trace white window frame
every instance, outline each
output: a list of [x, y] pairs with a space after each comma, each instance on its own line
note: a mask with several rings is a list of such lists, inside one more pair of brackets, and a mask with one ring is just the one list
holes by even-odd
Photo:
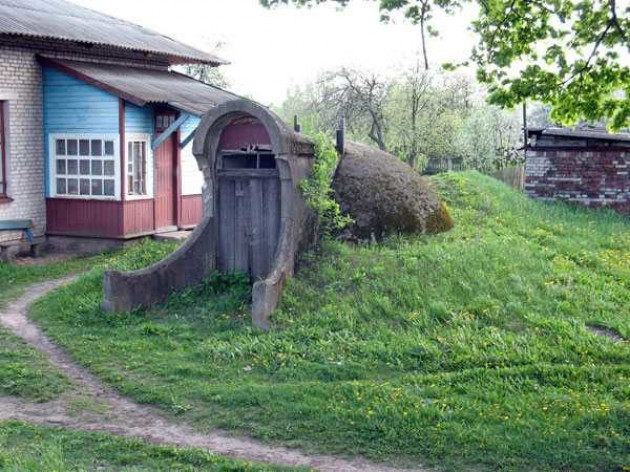
[[[152, 136], [149, 134], [133, 134], [125, 134], [125, 157], [124, 168], [125, 172], [124, 176], [125, 184], [125, 200], [139, 200], [154, 199], [154, 154], [151, 145]], [[144, 142], [147, 150], [147, 162], [146, 187], [147, 193], [144, 195], [129, 194], [128, 181], [128, 168], [130, 156], [128, 151], [130, 142]]]
[[[57, 198], [85, 200], [98, 200], [117, 201], [121, 200], [120, 152], [120, 138], [119, 134], [111, 134], [91, 133], [87, 134], [59, 133], [51, 133], [49, 136], [48, 160], [49, 178], [49, 194], [51, 198]], [[56, 141], [60, 139], [69, 140], [92, 140], [113, 141], [114, 149], [114, 154], [108, 159], [114, 161], [114, 176], [108, 176], [108, 180], [114, 179], [115, 185], [114, 196], [98, 195], [85, 195], [57, 194], [57, 170], [56, 163], [57, 157], [68, 160], [68, 156], [57, 156]], [[82, 156], [76, 155], [77, 161]], [[76, 178], [80, 179], [81, 175], [77, 174]], [[66, 178], [68, 177], [65, 175], [59, 177]], [[94, 177], [90, 173], [89, 177]]]

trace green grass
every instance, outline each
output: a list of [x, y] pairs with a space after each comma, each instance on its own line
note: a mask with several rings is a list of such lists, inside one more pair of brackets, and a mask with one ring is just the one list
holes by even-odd
[[254, 464], [225, 458], [199, 450], [157, 446], [134, 440], [119, 438], [103, 434], [71, 432], [65, 430], [33, 426], [17, 422], [0, 423], [0, 470], [7, 472], [83, 472], [99, 470], [111, 472], [120, 471], [130, 472], [136, 471], [221, 472], [249, 472], [298, 471], [293, 469]]
[[[41, 353], [4, 329], [0, 328], [0, 395], [20, 397], [28, 401], [41, 402], [51, 401], [70, 387], [69, 381], [49, 363]], [[176, 246], [148, 241], [120, 252], [85, 258], [71, 260], [39, 266], [22, 266], [10, 264], [0, 264], [0, 306], [19, 295], [22, 290], [28, 285], [64, 276], [70, 273], [84, 271], [92, 268], [94, 273], [101, 274], [104, 267], [120, 265], [123, 259], [125, 268], [144, 266], [158, 259], [161, 259]]]
[[0, 262], [0, 308], [5, 307], [7, 303], [18, 297], [22, 294], [25, 287], [31, 285], [49, 280], [61, 278], [70, 274], [84, 272], [92, 267], [105, 264], [113, 258], [118, 258], [119, 252], [113, 252], [108, 254], [85, 257], [72, 258], [67, 260], [54, 262], [38, 265], [22, 265], [11, 263]]
[[534, 202], [491, 179], [475, 173], [445, 175], [433, 180], [448, 203], [457, 228], [439, 236], [395, 237], [383, 244], [354, 247], [328, 242], [319, 255], [308, 257], [300, 274], [289, 282], [271, 334], [257, 332], [249, 326], [249, 287], [238, 277], [215, 276], [202, 287], [172, 297], [167, 306], [124, 315], [105, 315], [100, 311], [101, 279], [97, 272], [48, 297], [34, 308], [33, 315], [58, 342], [110, 384], [139, 401], [153, 404], [202, 428], [216, 426], [252, 435], [263, 440], [333, 453], [361, 454], [375, 460], [421, 463], [449, 470], [536, 471], [619, 471], [630, 465], [630, 345], [591, 333], [586, 324], [604, 326], [630, 339], [630, 222], [616, 215]]
[[67, 389], [69, 383], [66, 378], [55, 370], [49, 363], [42, 354], [5, 330], [0, 328], [0, 395], [20, 397], [30, 401], [43, 402], [51, 400]]

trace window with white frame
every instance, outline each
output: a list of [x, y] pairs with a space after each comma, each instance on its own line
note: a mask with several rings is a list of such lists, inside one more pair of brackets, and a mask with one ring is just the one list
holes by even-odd
[[152, 186], [152, 178], [153, 174], [152, 169], [153, 165], [151, 157], [150, 139], [150, 135], [129, 135], [126, 141], [127, 148], [126, 157], [127, 180], [126, 185], [127, 194], [130, 198], [137, 197], [149, 197], [153, 195]]
[[58, 197], [68, 197], [92, 199], [115, 199], [119, 197], [119, 148], [117, 135], [98, 136], [94, 135], [51, 135], [50, 153], [51, 157], [51, 195]]

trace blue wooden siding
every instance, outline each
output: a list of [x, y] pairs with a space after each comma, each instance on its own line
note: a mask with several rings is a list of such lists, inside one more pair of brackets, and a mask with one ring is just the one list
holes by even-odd
[[116, 96], [52, 68], [44, 67], [43, 72], [44, 96], [44, 120], [46, 133], [88, 133], [115, 134], [119, 132], [119, 102]]
[[128, 102], [125, 102], [125, 134], [153, 134], [154, 128], [153, 108], [148, 106], [143, 107], [139, 107]]
[[[181, 130], [181, 139], [183, 140], [187, 138], [191, 133], [195, 131], [201, 122], [201, 118], [193, 115], [191, 115], [186, 122], [182, 125]], [[192, 139], [186, 147], [192, 146]]]
[[50, 67], [43, 67], [44, 114], [45, 175], [46, 196], [50, 196], [49, 173], [49, 135], [53, 133], [74, 134], [119, 134], [119, 101], [117, 97], [94, 86], [85, 83], [71, 76]]

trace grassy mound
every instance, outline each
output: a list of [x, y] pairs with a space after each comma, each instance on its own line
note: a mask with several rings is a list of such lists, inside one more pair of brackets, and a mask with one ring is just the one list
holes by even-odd
[[365, 455], [378, 460], [419, 462], [448, 470], [617, 471], [630, 464], [630, 345], [593, 332], [588, 326], [597, 324], [630, 339], [630, 222], [616, 215], [533, 202], [495, 180], [473, 173], [445, 175], [432, 180], [457, 222], [453, 231], [434, 236], [393, 237], [382, 244], [352, 247], [329, 242], [319, 256], [312, 256], [299, 276], [289, 281], [280, 310], [274, 315], [275, 330], [265, 335], [251, 329], [248, 312], [248, 288], [242, 279], [217, 275], [200, 288], [180, 293], [161, 308], [124, 315], [104, 315], [100, 310], [101, 280], [94, 275], [48, 297], [34, 308], [33, 315], [58, 342], [103, 379], [139, 401], [153, 404], [202, 428], [216, 426], [248, 433], [259, 439], [323, 451]]
[[348, 143], [343, 157], [340, 162], [333, 181], [334, 196], [340, 206], [343, 213], [348, 215], [354, 220], [348, 229], [353, 237], [362, 240], [369, 240], [374, 237], [379, 240], [393, 234], [435, 233], [451, 229], [453, 223], [446, 208], [440, 202], [431, 186], [413, 169], [393, 155], [369, 146], [355, 143]]

